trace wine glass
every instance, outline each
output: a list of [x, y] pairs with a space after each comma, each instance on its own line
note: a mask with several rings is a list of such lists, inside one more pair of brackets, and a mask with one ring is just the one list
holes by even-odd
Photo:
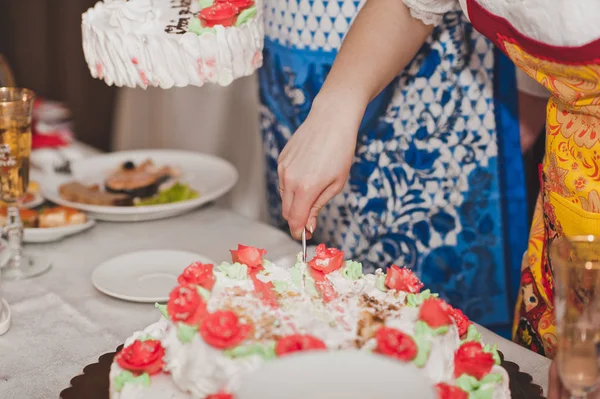
[[27, 191], [29, 183], [29, 160], [31, 151], [32, 131], [32, 114], [35, 95], [31, 90], [18, 88], [0, 88], [0, 199], [7, 205], [7, 220], [3, 231], [8, 238], [8, 249], [10, 253], [10, 258], [2, 270], [2, 279], [7, 280], [14, 280], [32, 277], [46, 272], [50, 268], [50, 263], [37, 260], [23, 254], [22, 249], [23, 224], [20, 215], [19, 206]]
[[563, 384], [570, 394], [572, 399], [582, 399], [595, 390], [600, 379], [600, 237], [591, 236], [559, 238], [553, 242], [550, 248], [550, 258], [555, 278], [555, 307], [558, 338], [558, 349], [556, 357], [559, 375]]

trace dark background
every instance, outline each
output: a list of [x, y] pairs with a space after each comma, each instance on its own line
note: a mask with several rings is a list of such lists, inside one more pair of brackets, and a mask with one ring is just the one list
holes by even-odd
[[4, 54], [15, 75], [17, 85], [33, 89], [39, 96], [64, 102], [70, 107], [73, 113], [76, 134], [80, 140], [102, 150], [110, 150], [112, 121], [114, 102], [117, 89], [92, 78], [84, 60], [81, 39], [81, 14], [95, 4], [97, 0], [0, 0], [0, 54]]

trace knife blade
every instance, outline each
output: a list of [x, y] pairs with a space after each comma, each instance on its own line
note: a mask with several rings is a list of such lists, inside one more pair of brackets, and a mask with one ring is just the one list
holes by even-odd
[[302, 234], [302, 262], [306, 264], [307, 260], [307, 253], [306, 234], [306, 228], [304, 228]]

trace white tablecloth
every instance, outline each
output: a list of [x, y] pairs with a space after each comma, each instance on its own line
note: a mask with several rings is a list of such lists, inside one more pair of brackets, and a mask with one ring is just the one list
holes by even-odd
[[[31, 245], [26, 247], [27, 251], [41, 256], [53, 262], [53, 268], [46, 274], [31, 280], [3, 283], [4, 295], [10, 304], [13, 314], [13, 325], [9, 332], [0, 338], [0, 399], [41, 399], [56, 398], [61, 390], [68, 387], [70, 379], [79, 373], [85, 365], [95, 362], [99, 355], [112, 351], [132, 333], [159, 319], [159, 315], [152, 305], [131, 303], [110, 298], [96, 291], [90, 281], [92, 270], [100, 263], [114, 256], [132, 251], [151, 249], [176, 249], [196, 252], [217, 260], [228, 259], [230, 249], [241, 243], [266, 248], [269, 258], [274, 260], [298, 252], [300, 247], [284, 233], [270, 227], [245, 218], [225, 209], [213, 206], [173, 219], [133, 224], [100, 223], [90, 231], [55, 244]], [[508, 359], [519, 363], [524, 371], [532, 375], [536, 383], [546, 387], [549, 361], [487, 331], [483, 331], [484, 339], [490, 343], [497, 343]]]

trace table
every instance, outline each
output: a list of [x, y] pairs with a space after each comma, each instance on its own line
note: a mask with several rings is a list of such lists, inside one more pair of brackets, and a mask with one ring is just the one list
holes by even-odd
[[[100, 223], [93, 229], [58, 243], [25, 246], [28, 252], [43, 256], [54, 263], [50, 272], [31, 280], [3, 283], [4, 295], [13, 312], [13, 324], [10, 331], [0, 338], [0, 398], [55, 399], [61, 390], [68, 387], [70, 379], [79, 373], [85, 365], [95, 362], [99, 355], [112, 351], [135, 331], [158, 320], [160, 316], [152, 305], [131, 303], [110, 298], [96, 291], [90, 281], [91, 272], [100, 263], [112, 257], [131, 251], [153, 249], [176, 249], [196, 252], [216, 260], [226, 260], [230, 250], [240, 243], [266, 248], [268, 259], [273, 260], [299, 252], [300, 247], [287, 234], [271, 227], [243, 217], [228, 210], [213, 205], [173, 219], [131, 224]], [[537, 384], [546, 387], [549, 361], [482, 328], [485, 342], [497, 344], [507, 359], [519, 363], [523, 371], [531, 374]]]

